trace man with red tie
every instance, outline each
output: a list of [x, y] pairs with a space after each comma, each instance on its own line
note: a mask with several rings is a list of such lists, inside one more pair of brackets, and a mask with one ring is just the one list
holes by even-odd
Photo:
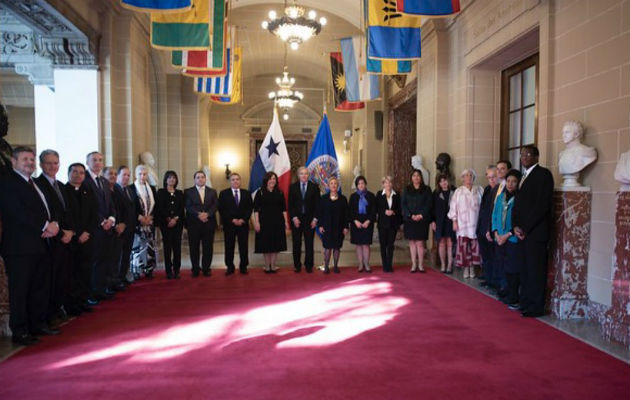
[[38, 342], [36, 335], [53, 335], [60, 331], [48, 328], [47, 313], [51, 267], [50, 240], [58, 235], [60, 227], [42, 192], [35, 184], [31, 176], [35, 169], [35, 154], [32, 149], [25, 147], [17, 147], [12, 154], [13, 171], [0, 180], [0, 212], [3, 221], [2, 240], [0, 251], [5, 261], [8, 278], [10, 309], [10, 326], [13, 335], [12, 339], [15, 344], [28, 345]]

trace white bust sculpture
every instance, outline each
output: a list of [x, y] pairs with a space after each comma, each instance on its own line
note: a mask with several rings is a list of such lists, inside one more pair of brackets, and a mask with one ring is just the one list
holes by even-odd
[[423, 165], [423, 159], [421, 155], [414, 155], [411, 159], [411, 164], [413, 168], [421, 171], [424, 184], [429, 186], [430, 182], [430, 173]]
[[576, 121], [567, 121], [563, 126], [562, 134], [564, 142], [566, 146], [564, 150], [559, 153], [559, 162], [558, 164], [559, 172], [563, 177], [563, 187], [567, 188], [580, 186], [579, 180], [579, 174], [585, 167], [594, 162], [597, 158], [597, 152], [595, 148], [582, 144], [580, 141], [583, 135], [583, 128], [580, 122]]
[[155, 159], [151, 152], [144, 152], [139, 155], [141, 165], [142, 163], [147, 167], [148, 173], [148, 183], [152, 186], [158, 186], [158, 180], [155, 163]]
[[622, 184], [620, 190], [623, 191], [630, 191], [630, 149], [628, 152], [622, 153], [616, 167], [614, 174], [614, 178]]
[[211, 170], [209, 166], [208, 165], [204, 165], [202, 170], [203, 170], [206, 176], [206, 186], [211, 187], [212, 189], [211, 174]]
[[355, 165], [355, 167], [353, 169], [353, 174], [354, 176], [351, 187], [352, 189], [356, 189], [355, 182], [356, 178], [362, 174], [362, 169], [360, 165]]

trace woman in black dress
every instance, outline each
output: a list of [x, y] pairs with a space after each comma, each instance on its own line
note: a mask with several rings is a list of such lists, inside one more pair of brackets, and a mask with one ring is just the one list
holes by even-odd
[[331, 253], [333, 257], [333, 272], [339, 273], [338, 263], [340, 252], [345, 236], [348, 232], [349, 219], [348, 204], [346, 198], [342, 195], [338, 193], [339, 183], [336, 177], [331, 177], [328, 182], [329, 192], [323, 196], [319, 204], [317, 215], [318, 223], [318, 229], [321, 235], [322, 242], [324, 249], [324, 256], [325, 260], [324, 273], [327, 274], [330, 272], [329, 267]]
[[284, 194], [277, 188], [278, 176], [273, 172], [268, 172], [264, 177], [261, 187], [256, 193], [254, 201], [254, 227], [256, 232], [255, 239], [255, 253], [263, 253], [265, 262], [264, 273], [275, 273], [279, 269], [275, 267], [278, 253], [287, 249], [286, 240], [286, 232], [289, 228], [285, 199]]
[[412, 262], [411, 272], [425, 272], [423, 265], [425, 243], [428, 237], [429, 224], [431, 220], [432, 200], [432, 194], [430, 188], [423, 181], [421, 170], [414, 169], [411, 175], [410, 183], [404, 190], [401, 203], [404, 225], [404, 231], [405, 237], [409, 240], [409, 244]]
[[365, 176], [357, 176], [355, 182], [356, 192], [351, 195], [349, 199], [349, 213], [351, 222], [350, 227], [351, 239], [351, 243], [356, 245], [356, 252], [359, 266], [358, 272], [372, 272], [369, 266], [370, 250], [370, 246], [373, 240], [374, 223], [376, 219], [376, 203], [374, 194], [367, 190], [367, 182]]
[[456, 239], [456, 237], [452, 222], [447, 216], [449, 209], [449, 204], [455, 189], [450, 185], [447, 174], [440, 174], [435, 178], [438, 185], [433, 194], [433, 216], [434, 220], [431, 224], [431, 228], [434, 232], [434, 238], [438, 245], [438, 249], [441, 265], [441, 272], [452, 273], [453, 254], [452, 247], [453, 243]]
[[376, 193], [376, 206], [381, 257], [382, 260], [383, 272], [389, 273], [393, 272], [393, 256], [395, 239], [401, 223], [401, 203], [400, 196], [392, 189], [392, 179], [389, 175], [382, 179], [382, 190]]
[[175, 171], [170, 170], [165, 173], [163, 180], [163, 188], [158, 190], [157, 197], [156, 225], [160, 227], [163, 240], [165, 264], [166, 275], [167, 279], [180, 279], [181, 255], [181, 242], [184, 223], [184, 195], [182, 191], [177, 189], [178, 181], [178, 177]]

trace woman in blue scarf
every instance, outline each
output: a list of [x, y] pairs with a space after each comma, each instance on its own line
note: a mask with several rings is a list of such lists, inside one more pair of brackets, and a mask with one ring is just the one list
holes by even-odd
[[356, 250], [358, 262], [358, 272], [372, 272], [369, 265], [370, 252], [370, 248], [373, 238], [374, 223], [376, 219], [376, 200], [374, 194], [367, 190], [367, 182], [365, 176], [358, 176], [355, 181], [356, 192], [351, 195], [349, 201], [349, 210], [351, 225], [351, 243], [356, 245]]

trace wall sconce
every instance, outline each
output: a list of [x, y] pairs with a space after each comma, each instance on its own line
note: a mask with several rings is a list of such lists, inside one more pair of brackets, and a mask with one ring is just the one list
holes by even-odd
[[352, 131], [350, 130], [345, 130], [344, 133], [344, 138], [343, 143], [344, 153], [347, 153], [350, 149], [351, 145]]
[[225, 176], [228, 181], [232, 172], [229, 168], [230, 163], [226, 163], [225, 166]]

